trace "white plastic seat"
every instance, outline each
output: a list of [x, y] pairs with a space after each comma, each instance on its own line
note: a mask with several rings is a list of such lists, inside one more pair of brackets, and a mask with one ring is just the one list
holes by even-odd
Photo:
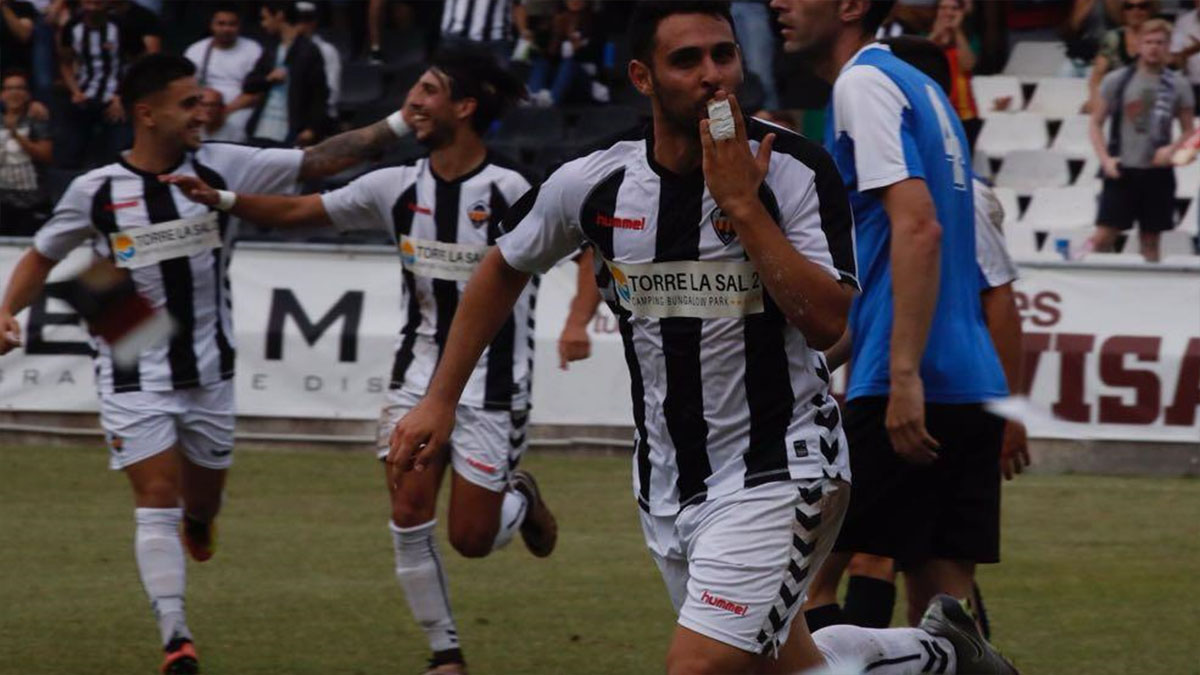
[[1044, 118], [1036, 114], [1024, 112], [995, 116], [986, 119], [976, 143], [976, 150], [994, 158], [1003, 157], [1011, 152], [1021, 150], [1039, 150], [1047, 148], [1049, 140]]
[[1036, 234], [1032, 228], [1019, 221], [1005, 224], [1004, 231], [1004, 236], [1006, 247], [1011, 255], [1015, 257], [1031, 257], [1038, 253]]
[[1023, 224], [1036, 230], [1049, 231], [1058, 231], [1084, 229], [1090, 234], [1095, 224], [1098, 206], [1096, 194], [1088, 188], [1068, 187], [1054, 188], [1038, 188], [1033, 193], [1032, 200], [1022, 220]]
[[1057, 153], [1046, 150], [1021, 150], [1008, 153], [1005, 158], [995, 178], [995, 185], [1010, 188], [1020, 194], [1032, 194], [1036, 189], [1064, 187], [1070, 185], [1070, 172], [1066, 159]]
[[1053, 256], [1062, 259], [1058, 246], [1059, 241], [1065, 239], [1069, 242], [1067, 254], [1069, 259], [1073, 260], [1080, 259], [1084, 255], [1089, 255], [1091, 251], [1085, 252], [1090, 246], [1089, 241], [1094, 233], [1094, 228], [1079, 226], [1065, 226], [1046, 229], [1046, 235], [1041, 252], [1048, 257]]
[[1081, 78], [1059, 78], [1046, 78], [1039, 81], [1025, 110], [1039, 113], [1050, 119], [1064, 119], [1082, 114], [1082, 106], [1088, 99], [1088, 81]]
[[1056, 136], [1051, 144], [1050, 149], [1070, 158], [1085, 159], [1094, 157], [1095, 151], [1091, 143], [1089, 132], [1090, 116], [1076, 114], [1064, 118]]
[[1193, 197], [1177, 226], [1176, 230], [1188, 233], [1193, 236], [1200, 234], [1200, 221], [1197, 220], [1200, 218], [1200, 198]]
[[1091, 251], [1083, 255], [1082, 259], [1089, 262], [1107, 262], [1130, 263], [1145, 263], [1144, 259], [1139, 253], [1121, 252], [1105, 252]]
[[1161, 257], [1161, 263], [1165, 265], [1174, 265], [1200, 269], [1200, 256], [1192, 254], [1193, 255], [1170, 255]]
[[[1000, 115], [1012, 114], [1021, 110], [1023, 106], [1023, 95], [1020, 81], [1015, 77], [1003, 75], [977, 76], [971, 78], [972, 92], [979, 110], [979, 115], [984, 118]], [[997, 99], [1009, 99], [1007, 107], [1002, 110], [996, 108]]]
[[1175, 193], [1176, 198], [1183, 199], [1196, 199], [1200, 193], [1200, 162], [1194, 161], [1189, 164], [1179, 167], [1175, 167], [1176, 190]]
[[1001, 205], [1004, 211], [1004, 218], [1002, 227], [1006, 230], [1019, 221], [1020, 215], [1019, 201], [1016, 191], [1007, 187], [998, 186], [993, 188], [993, 193]]
[[1082, 168], [1072, 185], [1075, 187], [1087, 187], [1095, 191], [1098, 196], [1103, 186], [1103, 179], [1099, 159], [1093, 156], [1086, 159]]
[[1160, 241], [1160, 257], [1174, 256], [1195, 255], [1194, 237], [1189, 233], [1178, 230], [1173, 230], [1162, 233]]
[[1025, 81], [1035, 81], [1042, 78], [1055, 77], [1062, 73], [1068, 62], [1065, 45], [1062, 41], [1044, 42], [1021, 41], [1013, 46], [1003, 72], [1007, 75], [1015, 76]]

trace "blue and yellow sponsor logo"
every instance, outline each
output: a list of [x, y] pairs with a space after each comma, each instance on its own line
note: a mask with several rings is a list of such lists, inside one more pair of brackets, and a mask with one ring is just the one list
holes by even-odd
[[631, 301], [632, 291], [629, 281], [625, 274], [617, 267], [610, 263], [608, 266], [614, 281], [617, 293], [626, 302]]
[[117, 233], [112, 240], [112, 244], [114, 256], [118, 261], [127, 262], [133, 258], [136, 252], [134, 241], [132, 237], [122, 233]]
[[414, 247], [410, 240], [404, 238], [399, 245], [402, 264], [405, 266], [410, 266], [416, 264], [416, 252]]

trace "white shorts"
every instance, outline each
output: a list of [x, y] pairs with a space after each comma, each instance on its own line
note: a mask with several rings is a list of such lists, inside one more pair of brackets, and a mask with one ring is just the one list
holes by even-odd
[[[527, 446], [526, 427], [528, 420], [528, 410], [492, 410], [459, 405], [456, 411], [456, 425], [450, 437], [451, 466], [456, 473], [473, 484], [494, 492], [502, 492], [507, 489], [511, 472], [515, 469]], [[389, 451], [389, 442], [392, 431], [398, 421], [419, 402], [421, 397], [401, 389], [391, 389], [388, 393], [386, 402], [381, 412], [377, 434], [377, 457], [384, 459]]]
[[718, 641], [755, 654], [773, 654], [786, 640], [790, 626], [802, 604], [811, 579], [833, 546], [849, 500], [849, 484], [820, 477], [816, 479], [770, 483], [688, 507], [676, 516], [654, 516], [640, 510], [643, 530], [648, 547], [664, 579], [681, 626]]
[[172, 391], [142, 391], [100, 394], [100, 420], [110, 452], [110, 469], [119, 470], [178, 445], [191, 463], [210, 469], [228, 469], [232, 463], [235, 420], [234, 383], [231, 379], [213, 385]]

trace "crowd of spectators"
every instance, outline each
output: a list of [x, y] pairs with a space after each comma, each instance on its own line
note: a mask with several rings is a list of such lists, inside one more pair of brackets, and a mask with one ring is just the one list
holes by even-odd
[[[532, 115], [531, 108], [554, 108], [560, 123], [500, 125], [490, 136], [518, 153], [534, 175], [579, 148], [578, 139], [595, 135], [571, 127], [589, 123], [588, 109], [616, 106], [648, 113], [625, 79], [627, 5], [619, 0], [447, 0], [441, 1], [357, 0], [203, 3], [115, 0], [0, 0], [0, 59], [4, 73], [4, 125], [0, 155], [1, 235], [29, 235], [46, 216], [49, 203], [76, 172], [110, 161], [129, 140], [129, 128], [115, 90], [120, 71], [141, 54], [169, 49], [195, 61], [210, 121], [203, 133], [207, 139], [271, 145], [308, 145], [346, 126], [364, 123], [394, 107], [438, 44], [465, 40], [484, 44], [527, 81], [530, 106], [515, 114]], [[979, 106], [1001, 107], [1019, 102], [975, 101], [970, 78], [1001, 71], [1013, 44], [1025, 40], [1065, 42], [1067, 58], [1059, 76], [1088, 78], [1089, 99], [1079, 112], [1087, 114], [1100, 99], [1105, 75], [1137, 61], [1140, 25], [1162, 15], [1176, 19], [1170, 43], [1171, 65], [1181, 70], [1189, 86], [1200, 90], [1200, 19], [1189, 0], [900, 0], [880, 36], [915, 35], [929, 38], [944, 49], [951, 71], [953, 102], [973, 144], [984, 123]], [[777, 26], [767, 0], [734, 1], [733, 12], [748, 73], [743, 105], [777, 122], [819, 137], [828, 90], [799, 57], [781, 52]], [[523, 134], [518, 142], [506, 136], [509, 131]], [[536, 138], [539, 127], [554, 137]]]

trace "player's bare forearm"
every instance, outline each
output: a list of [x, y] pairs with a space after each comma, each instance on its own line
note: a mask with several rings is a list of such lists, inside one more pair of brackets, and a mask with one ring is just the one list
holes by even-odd
[[890, 352], [890, 370], [893, 381], [898, 377], [917, 376], [937, 301], [940, 277], [941, 230], [930, 194], [923, 180], [907, 179], [884, 189], [883, 202], [891, 224], [891, 261], [894, 306]]
[[988, 330], [1001, 362], [1011, 393], [1016, 394], [1023, 391], [1022, 370], [1022, 335], [1021, 318], [1015, 300], [1012, 283], [985, 290], [981, 295], [984, 315]]
[[854, 290], [830, 276], [828, 272], [796, 251], [762, 204], [756, 200], [730, 214], [742, 245], [758, 273], [766, 290], [789, 322], [803, 333], [809, 345], [815, 349], [823, 350], [833, 346], [845, 331]]
[[300, 177], [305, 180], [330, 176], [372, 158], [397, 139], [395, 134], [384, 120], [364, 127], [344, 132], [305, 149], [300, 171]]
[[852, 351], [852, 332], [848, 326], [847, 329], [834, 345], [826, 349], [824, 353], [827, 366], [830, 372], [834, 372], [849, 361]]
[[601, 300], [601, 296], [595, 282], [594, 271], [594, 251], [589, 247], [577, 258], [577, 291], [571, 303], [566, 323], [570, 325], [585, 326], [591, 321]]
[[0, 314], [15, 315], [30, 305], [43, 290], [47, 277], [57, 261], [46, 257], [31, 248], [24, 253], [15, 266], [6, 286], [0, 306]]
[[238, 194], [236, 201], [230, 212], [238, 217], [261, 226], [284, 228], [290, 227], [325, 226], [331, 223], [320, 196], [315, 194], [310, 195], [294, 196], [259, 194]]
[[468, 380], [484, 350], [511, 315], [512, 309], [529, 280], [529, 275], [513, 268], [505, 261], [498, 248], [493, 248], [481, 262], [468, 283], [458, 304], [443, 354], [427, 391], [426, 398], [444, 406], [455, 406]]

